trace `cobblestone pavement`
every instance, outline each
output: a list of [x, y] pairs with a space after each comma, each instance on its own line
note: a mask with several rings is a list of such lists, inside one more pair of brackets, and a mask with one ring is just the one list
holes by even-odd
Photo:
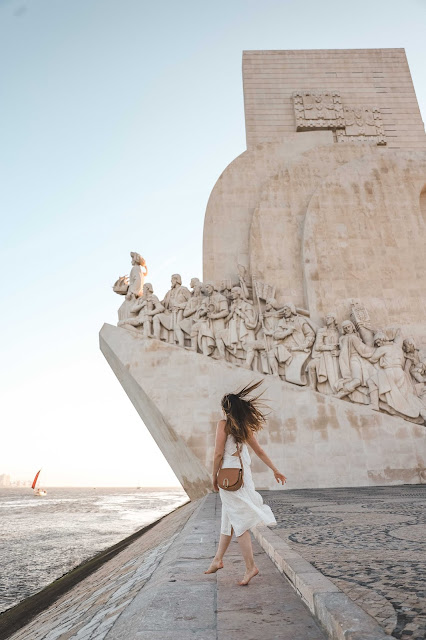
[[401, 487], [378, 487], [338, 489], [278, 491], [261, 491], [263, 497], [273, 510], [278, 524], [273, 530], [317, 569], [329, 578], [356, 603], [377, 620], [387, 633], [400, 640], [425, 640], [426, 631], [426, 485], [408, 485]]

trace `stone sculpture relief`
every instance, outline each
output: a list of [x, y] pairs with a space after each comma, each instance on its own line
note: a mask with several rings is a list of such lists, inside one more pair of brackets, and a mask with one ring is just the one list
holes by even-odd
[[392, 340], [383, 332], [378, 332], [374, 337], [375, 350], [369, 361], [377, 364], [374, 374], [369, 380], [371, 407], [376, 410], [383, 409], [388, 413], [410, 418], [426, 420], [426, 407], [413, 392], [405, 372], [405, 357], [403, 349], [403, 340], [400, 329], [396, 329]]
[[338, 381], [341, 377], [339, 363], [339, 355], [340, 351], [339, 340], [339, 332], [335, 314], [329, 313], [325, 319], [325, 327], [318, 329], [314, 346], [312, 353], [312, 360], [308, 363], [308, 368], [311, 388], [327, 395], [331, 395], [336, 393]]
[[341, 128], [345, 127], [344, 114], [340, 94], [336, 92], [322, 92], [302, 91], [293, 93], [294, 108], [296, 119], [296, 131], [306, 131], [318, 129]]
[[132, 268], [129, 275], [120, 277], [113, 286], [113, 291], [121, 295], [125, 295], [125, 299], [119, 310], [119, 320], [124, 320], [135, 315], [131, 310], [135, 300], [141, 296], [143, 292], [144, 279], [148, 274], [148, 270], [144, 258], [139, 254], [135, 252], [130, 252]]
[[306, 131], [322, 129], [330, 129], [336, 132], [336, 142], [373, 142], [378, 145], [386, 145], [381, 113], [378, 109], [367, 106], [361, 106], [353, 107], [349, 105], [343, 105], [340, 94], [334, 91], [298, 91], [293, 94], [293, 100], [296, 123], [296, 131]]
[[118, 326], [129, 327], [141, 327], [142, 331], [144, 337], [153, 337], [153, 317], [158, 314], [164, 311], [164, 308], [156, 295], [154, 295], [152, 283], [145, 283], [143, 286], [143, 295], [136, 299], [130, 307], [131, 316], [118, 322]]
[[187, 288], [182, 285], [182, 280], [180, 274], [173, 274], [171, 277], [171, 289], [167, 292], [162, 304], [164, 310], [153, 316], [153, 332], [156, 339], [164, 339], [172, 344], [176, 343], [183, 348], [185, 336], [181, 324], [183, 318], [183, 312], [189, 299], [191, 298], [191, 294]]
[[335, 313], [326, 314], [323, 327], [314, 326], [307, 310], [297, 309], [290, 301], [279, 306], [272, 286], [254, 277], [250, 280], [244, 267], [239, 268], [234, 280], [202, 283], [198, 278], [192, 278], [189, 289], [183, 285], [179, 273], [171, 276], [171, 287], [161, 302], [154, 292], [152, 284], [142, 282], [147, 272], [145, 262], [139, 254], [132, 253], [132, 270], [129, 276], [119, 278], [112, 289], [126, 298], [120, 309], [118, 326], [139, 332], [144, 339], [157, 339], [213, 358], [225, 360], [232, 364], [279, 377], [288, 382], [302, 386], [309, 384], [313, 390], [351, 402], [369, 405], [373, 410], [386, 412], [420, 424], [426, 423], [426, 356], [409, 337], [404, 339], [399, 328], [379, 328], [373, 326], [366, 308], [359, 300], [351, 300], [350, 319], [343, 320], [339, 327]]
[[282, 309], [282, 316], [273, 335], [274, 339], [274, 355], [279, 368], [283, 371], [282, 375], [286, 381], [301, 385], [306, 385], [305, 365], [311, 353], [312, 347], [315, 341], [315, 332], [304, 317], [300, 316], [292, 303], [286, 303]]

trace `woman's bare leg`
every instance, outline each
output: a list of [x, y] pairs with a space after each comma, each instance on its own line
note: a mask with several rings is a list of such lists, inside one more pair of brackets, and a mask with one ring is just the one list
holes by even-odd
[[223, 557], [225, 553], [228, 548], [232, 538], [233, 531], [231, 528], [231, 535], [220, 534], [218, 549], [214, 558], [208, 570], [203, 573], [207, 574], [214, 573], [219, 569], [223, 568]]
[[239, 584], [243, 586], [247, 585], [252, 578], [259, 573], [258, 569], [255, 565], [254, 561], [252, 545], [250, 532], [247, 529], [241, 536], [237, 537], [238, 542], [246, 565], [246, 569], [243, 580]]

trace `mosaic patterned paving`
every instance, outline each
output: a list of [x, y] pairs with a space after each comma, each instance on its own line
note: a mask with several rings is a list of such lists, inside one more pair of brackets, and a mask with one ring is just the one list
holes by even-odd
[[262, 491], [264, 498], [274, 511], [278, 525], [274, 530], [320, 571], [335, 582], [341, 590], [378, 621], [387, 633], [400, 640], [425, 640], [426, 633], [426, 485], [410, 485], [401, 487], [380, 487], [288, 491]]

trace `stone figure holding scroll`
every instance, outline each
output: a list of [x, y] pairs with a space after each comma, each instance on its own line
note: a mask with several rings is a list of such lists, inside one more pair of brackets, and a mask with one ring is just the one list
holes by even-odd
[[171, 278], [171, 288], [167, 293], [162, 303], [164, 307], [164, 312], [158, 314], [153, 317], [153, 324], [154, 338], [161, 339], [162, 330], [166, 332], [169, 343], [178, 343], [180, 347], [184, 347], [184, 334], [180, 324], [183, 318], [183, 311], [191, 295], [188, 289], [182, 285], [182, 280], [180, 274], [173, 274]]
[[310, 384], [311, 388], [327, 395], [335, 394], [336, 388], [336, 384], [340, 377], [339, 360], [339, 333], [335, 314], [330, 313], [325, 317], [326, 326], [317, 330], [316, 339], [312, 353], [312, 359], [308, 365], [308, 369], [310, 377]]

